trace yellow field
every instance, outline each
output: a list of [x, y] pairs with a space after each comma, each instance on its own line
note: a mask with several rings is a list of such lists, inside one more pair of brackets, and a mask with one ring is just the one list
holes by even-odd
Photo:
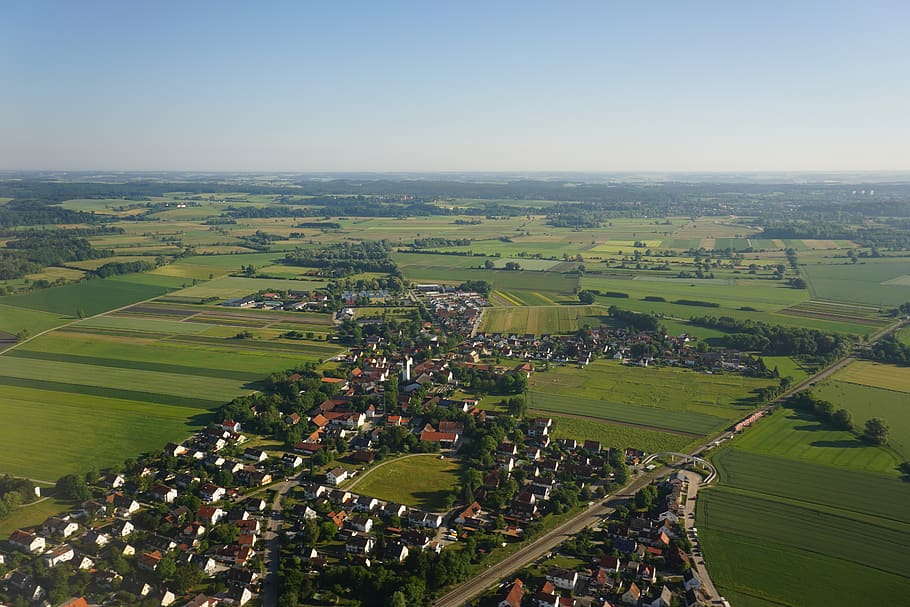
[[866, 361], [858, 361], [849, 365], [835, 375], [833, 379], [851, 383], [901, 392], [910, 393], [910, 367], [903, 367]]

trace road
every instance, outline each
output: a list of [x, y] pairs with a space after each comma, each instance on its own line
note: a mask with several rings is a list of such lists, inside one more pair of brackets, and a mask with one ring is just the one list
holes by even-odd
[[695, 524], [695, 508], [697, 501], [697, 493], [701, 483], [701, 477], [696, 473], [689, 471], [684, 471], [688, 481], [687, 495], [684, 510], [684, 527], [698, 553], [692, 557], [692, 564], [698, 577], [702, 583], [701, 591], [708, 603], [719, 600], [721, 596], [715, 587], [705, 564], [704, 558], [699, 539], [690, 533]]

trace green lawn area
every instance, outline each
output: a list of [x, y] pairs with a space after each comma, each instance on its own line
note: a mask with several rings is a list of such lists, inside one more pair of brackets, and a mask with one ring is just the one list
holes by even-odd
[[[15, 530], [22, 528], [41, 525], [46, 519], [65, 511], [76, 505], [71, 502], [50, 497], [19, 507], [17, 511], [4, 518], [0, 518], [0, 538], [6, 539]], [[47, 493], [46, 488], [42, 487], [43, 492]]]
[[147, 451], [162, 448], [168, 441], [181, 440], [209, 419], [208, 410], [120, 399], [3, 385], [0, 403], [0, 418], [16, 422], [0, 424], [0, 472], [52, 481], [69, 472], [84, 471], [93, 466], [104, 467]]
[[441, 460], [439, 454], [421, 454], [381, 464], [367, 472], [362, 479], [357, 479], [346, 488], [351, 491], [389, 501], [396, 502], [434, 512], [444, 512], [446, 507], [446, 496], [458, 483], [460, 467], [458, 461], [448, 458]]

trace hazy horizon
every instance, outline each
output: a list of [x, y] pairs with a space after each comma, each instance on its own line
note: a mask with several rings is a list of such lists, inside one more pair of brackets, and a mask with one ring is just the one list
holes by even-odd
[[910, 53], [903, 27], [910, 17], [910, 5], [898, 2], [821, 2], [732, 5], [724, 3], [633, 5], [583, 2], [558, 7], [543, 3], [460, 3], [449, 7], [399, 3], [328, 6], [284, 2], [261, 6], [214, 2], [129, 5], [112, 2], [37, 2], [7, 6], [0, 28], [0, 77], [11, 85], [0, 101], [0, 169], [11, 171], [330, 173], [619, 173], [626, 174], [910, 172], [908, 98]]

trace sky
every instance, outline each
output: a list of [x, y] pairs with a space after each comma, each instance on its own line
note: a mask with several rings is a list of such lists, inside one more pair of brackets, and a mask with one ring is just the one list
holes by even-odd
[[413, 171], [767, 171], [908, 170], [910, 164], [910, 1], [722, 1], [472, 2], [369, 2], [43, 1], [5, 3], [0, 11], [0, 170]]

